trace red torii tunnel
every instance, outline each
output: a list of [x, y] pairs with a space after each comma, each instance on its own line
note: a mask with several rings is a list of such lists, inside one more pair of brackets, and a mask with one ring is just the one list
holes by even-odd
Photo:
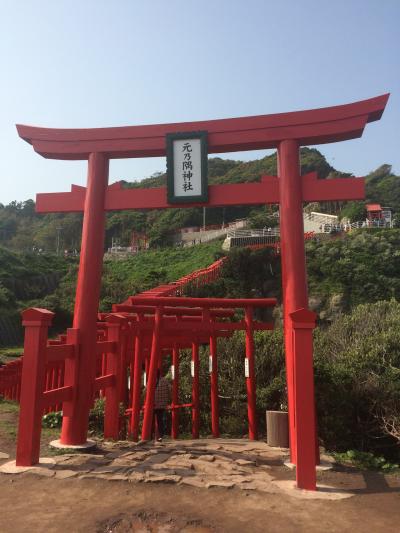
[[[359, 200], [364, 198], [364, 181], [360, 178], [318, 180], [315, 174], [300, 176], [299, 147], [342, 141], [360, 137], [367, 123], [380, 119], [390, 94], [386, 94], [371, 99], [334, 107], [269, 115], [206, 121], [138, 126], [85, 129], [54, 129], [17, 125], [18, 134], [33, 146], [34, 150], [45, 158], [71, 160], [88, 160], [87, 188], [73, 186], [70, 193], [38, 194], [37, 199], [37, 212], [61, 212], [84, 211], [80, 264], [76, 294], [73, 327], [80, 331], [80, 360], [78, 377], [79, 401], [63, 420], [62, 443], [79, 445], [87, 440], [88, 414], [93, 396], [93, 385], [95, 378], [95, 352], [97, 311], [99, 301], [104, 240], [105, 214], [106, 210], [185, 207], [184, 204], [168, 204], [166, 188], [122, 190], [117, 183], [107, 187], [109, 160], [114, 158], [157, 157], [166, 155], [166, 133], [208, 131], [208, 153], [217, 153], [272, 148], [278, 149], [279, 177], [264, 176], [259, 183], [209, 186], [209, 201], [205, 204], [190, 204], [186, 207], [197, 205], [217, 206], [274, 203], [280, 203], [282, 277], [291, 459], [300, 469], [300, 462], [305, 461], [308, 474], [302, 482], [302, 488], [315, 489], [315, 455], [309, 455], [308, 450], [315, 449], [315, 430], [310, 430], [300, 442], [296, 437], [296, 425], [301, 424], [305, 427], [314, 416], [314, 400], [307, 385], [313, 381], [312, 358], [295, 360], [293, 315], [308, 307], [302, 204], [310, 201]], [[308, 406], [304, 420], [296, 418], [296, 401]]]
[[[135, 340], [135, 344], [130, 375], [133, 376], [130, 401], [131, 407], [128, 411], [130, 415], [130, 425], [129, 432], [137, 441], [140, 411], [140, 397], [143, 361], [146, 361], [148, 380], [144, 410], [144, 419], [142, 431], [142, 440], [150, 439], [156, 377], [156, 373], [162, 362], [162, 355], [172, 353], [172, 362], [174, 370], [172, 405], [172, 438], [178, 437], [178, 410], [182, 405], [178, 405], [179, 383], [179, 348], [192, 349], [192, 404], [183, 405], [192, 408], [192, 437], [199, 438], [199, 345], [208, 344], [210, 348], [209, 368], [211, 387], [211, 409], [212, 433], [214, 437], [219, 437], [217, 337], [230, 337], [234, 331], [244, 330], [246, 340], [245, 361], [248, 404], [249, 438], [253, 440], [257, 439], [256, 390], [254, 363], [254, 345], [253, 332], [274, 329], [271, 323], [255, 321], [253, 317], [253, 307], [273, 307], [276, 303], [276, 299], [229, 299], [135, 296], [129, 298], [130, 303], [113, 305], [113, 311], [126, 317], [130, 323], [130, 331]], [[231, 322], [225, 320], [234, 317], [236, 308], [243, 308], [245, 312], [244, 320]]]

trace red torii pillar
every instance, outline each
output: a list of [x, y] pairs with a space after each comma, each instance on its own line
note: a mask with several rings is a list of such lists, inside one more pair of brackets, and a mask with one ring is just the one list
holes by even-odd
[[161, 346], [160, 339], [163, 314], [161, 307], [157, 307], [155, 312], [154, 325], [151, 348], [150, 362], [149, 366], [150, 366], [147, 378], [147, 382], [144, 412], [142, 431], [142, 440], [150, 440], [153, 420], [154, 406], [154, 398], [156, 386], [158, 365], [161, 354]]
[[108, 178], [109, 161], [103, 153], [90, 153], [88, 160], [88, 168], [87, 189], [85, 201], [79, 271], [76, 293], [74, 313], [73, 328], [78, 329], [80, 342], [77, 384], [78, 390], [70, 410], [64, 415], [60, 443], [67, 445], [76, 445], [85, 444], [87, 440], [88, 417], [94, 396], [94, 384], [96, 368], [96, 346], [97, 316], [100, 293], [103, 257], [104, 251], [105, 221], [105, 201]]
[[132, 398], [131, 403], [132, 408], [130, 426], [130, 430], [133, 440], [137, 441], [139, 437], [140, 407], [140, 401], [142, 377], [142, 364], [144, 359], [143, 346], [143, 333], [140, 327], [143, 321], [143, 315], [139, 313], [137, 319], [138, 326], [135, 338], [134, 357], [134, 366], [133, 376], [131, 375]]
[[171, 438], [173, 439], [177, 439], [179, 434], [179, 411], [176, 407], [179, 403], [179, 349], [176, 345], [173, 347], [172, 354], [173, 377], [172, 388], [172, 407]]
[[250, 440], [257, 440], [258, 436], [256, 408], [256, 379], [255, 372], [254, 349], [253, 322], [253, 309], [250, 307], [245, 307], [245, 321], [246, 363], [248, 370], [248, 374], [246, 377], [246, 385], [248, 400], [248, 431]]
[[211, 334], [209, 340], [210, 360], [210, 375], [211, 397], [211, 415], [212, 433], [213, 437], [219, 437], [220, 433], [219, 426], [219, 406], [218, 383], [218, 371], [217, 338], [214, 334]]
[[[307, 275], [306, 268], [303, 217], [303, 201], [302, 180], [300, 174], [299, 147], [298, 142], [294, 140], [281, 141], [278, 150], [280, 189], [280, 215], [281, 247], [282, 279], [284, 323], [285, 352], [286, 362], [289, 421], [290, 429], [289, 433], [290, 439], [291, 461], [296, 464], [296, 454], [294, 389], [295, 385], [293, 365], [293, 335], [290, 314], [299, 309], [308, 307]], [[312, 367], [305, 369], [306, 373], [312, 372]]]
[[192, 358], [191, 363], [192, 385], [192, 439], [198, 439], [199, 437], [200, 413], [199, 415], [199, 346], [198, 342], [192, 342]]

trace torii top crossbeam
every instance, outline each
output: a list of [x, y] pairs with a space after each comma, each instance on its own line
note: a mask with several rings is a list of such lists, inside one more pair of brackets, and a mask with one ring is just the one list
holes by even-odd
[[[389, 96], [385, 94], [374, 98], [345, 105], [304, 111], [217, 120], [144, 126], [80, 129], [54, 129], [17, 125], [18, 134], [33, 146], [36, 152], [47, 158], [60, 159], [87, 159], [90, 153], [101, 153], [109, 158], [162, 156], [166, 154], [165, 136], [168, 132], [203, 130], [208, 130], [208, 152], [213, 153], [278, 147], [283, 140], [294, 140], [299, 145], [328, 143], [360, 137], [366, 123], [380, 119]], [[272, 204], [279, 203], [279, 182], [274, 176], [263, 176], [261, 182], [240, 184], [209, 185], [209, 200], [207, 204], [171, 205], [167, 201], [165, 188], [139, 189], [123, 189], [119, 183], [115, 183], [107, 188], [104, 210], [139, 209], [155, 209], [171, 207], [193, 207], [197, 205], [214, 206]], [[346, 179], [318, 180], [316, 172], [302, 176], [302, 200], [305, 202], [364, 199], [364, 180], [350, 178]], [[84, 210], [86, 188], [72, 185], [71, 192], [37, 194], [36, 212], [78, 212]]]
[[385, 94], [377, 97], [349, 104], [311, 110], [236, 118], [190, 122], [137, 126], [79, 129], [56, 129], [17, 125], [18, 134], [33, 146], [35, 151], [47, 158], [69, 160], [81, 160], [88, 159], [90, 153], [101, 152], [112, 158], [158, 157], [166, 155], [165, 137], [166, 133], [204, 130], [208, 131], [208, 153], [215, 153], [274, 148], [283, 140], [295, 139], [301, 146], [335, 142], [361, 137], [366, 123], [380, 119], [390, 94]]

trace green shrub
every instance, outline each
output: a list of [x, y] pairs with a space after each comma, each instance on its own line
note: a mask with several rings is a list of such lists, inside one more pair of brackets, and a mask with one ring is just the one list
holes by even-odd
[[56, 412], [52, 412], [48, 413], [42, 417], [42, 427], [47, 428], [60, 428], [62, 423], [62, 411], [58, 411]]
[[[400, 430], [400, 317], [400, 303], [393, 301], [358, 306], [351, 314], [339, 316], [330, 326], [316, 329], [314, 357], [316, 396], [318, 415], [318, 429], [320, 440], [328, 450], [342, 452], [353, 450], [384, 456], [388, 460], [397, 462], [399, 458]], [[244, 374], [245, 341], [243, 332], [236, 332], [230, 339], [218, 339], [218, 349], [220, 421], [221, 432], [237, 436], [247, 434], [247, 398]], [[265, 410], [287, 409], [285, 366], [282, 329], [277, 329], [271, 332], [255, 332], [257, 395], [257, 408], [260, 431], [265, 430]], [[210, 389], [208, 369], [208, 347], [200, 349], [200, 368], [201, 432], [206, 434], [210, 433]], [[187, 404], [191, 399], [190, 351], [181, 351], [180, 380], [180, 401]], [[190, 412], [181, 415], [181, 432], [190, 433]]]
[[104, 430], [104, 420], [105, 402], [105, 398], [96, 399], [93, 407], [90, 411], [89, 416], [89, 430], [93, 433], [97, 435], [103, 434]]
[[375, 470], [380, 470], [384, 472], [392, 472], [399, 469], [399, 464], [389, 462], [382, 456], [376, 456], [369, 452], [361, 452], [357, 450], [348, 450], [347, 452], [334, 454], [335, 460], [338, 462], [355, 466], [362, 469]]
[[358, 306], [350, 315], [342, 315], [325, 330], [317, 330], [315, 338], [315, 364], [316, 398], [318, 413], [319, 434], [327, 448], [343, 452], [349, 449], [382, 454], [389, 458], [397, 458], [399, 452], [400, 432], [400, 305], [396, 300]]

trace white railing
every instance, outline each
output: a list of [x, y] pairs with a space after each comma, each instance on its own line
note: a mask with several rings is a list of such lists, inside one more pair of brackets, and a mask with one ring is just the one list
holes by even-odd
[[228, 227], [223, 229], [207, 231], [204, 231], [193, 234], [193, 239], [185, 241], [183, 241], [183, 247], [188, 247], [199, 244], [208, 242], [224, 236], [228, 233]]
[[377, 220], [371, 221], [365, 220], [363, 221], [358, 221], [351, 223], [329, 224], [324, 224], [322, 231], [325, 233], [340, 232], [344, 231], [345, 232], [350, 231], [356, 229], [365, 229], [388, 228], [392, 227], [384, 220]]
[[112, 254], [127, 253], [132, 253], [133, 251], [132, 247], [113, 246], [110, 248], [108, 248], [108, 253]]
[[312, 213], [303, 212], [303, 219], [306, 220], [321, 224], [337, 224], [338, 222], [338, 217], [335, 215], [323, 214], [325, 213], [311, 212]]
[[242, 238], [255, 237], [280, 236], [280, 228], [278, 227], [273, 228], [253, 229], [229, 229], [227, 233], [227, 238]]
[[[252, 229], [234, 228], [230, 227], [223, 229], [203, 232], [199, 232], [193, 240], [187, 241], [182, 245], [185, 247], [207, 242], [220, 237], [226, 234], [227, 239], [244, 239], [243, 245], [245, 245], [245, 240], [253, 238], [252, 241], [256, 242], [259, 237], [259, 243], [276, 243], [280, 236], [280, 228], [276, 227], [259, 229]], [[319, 225], [315, 229], [311, 226], [310, 230], [305, 233], [319, 233], [330, 234], [350, 231], [354, 229], [364, 228], [369, 229], [387, 227], [391, 227], [385, 220], [367, 221], [360, 221], [352, 223], [339, 223], [337, 216], [315, 212], [308, 213], [303, 212], [304, 221], [308, 220]]]

